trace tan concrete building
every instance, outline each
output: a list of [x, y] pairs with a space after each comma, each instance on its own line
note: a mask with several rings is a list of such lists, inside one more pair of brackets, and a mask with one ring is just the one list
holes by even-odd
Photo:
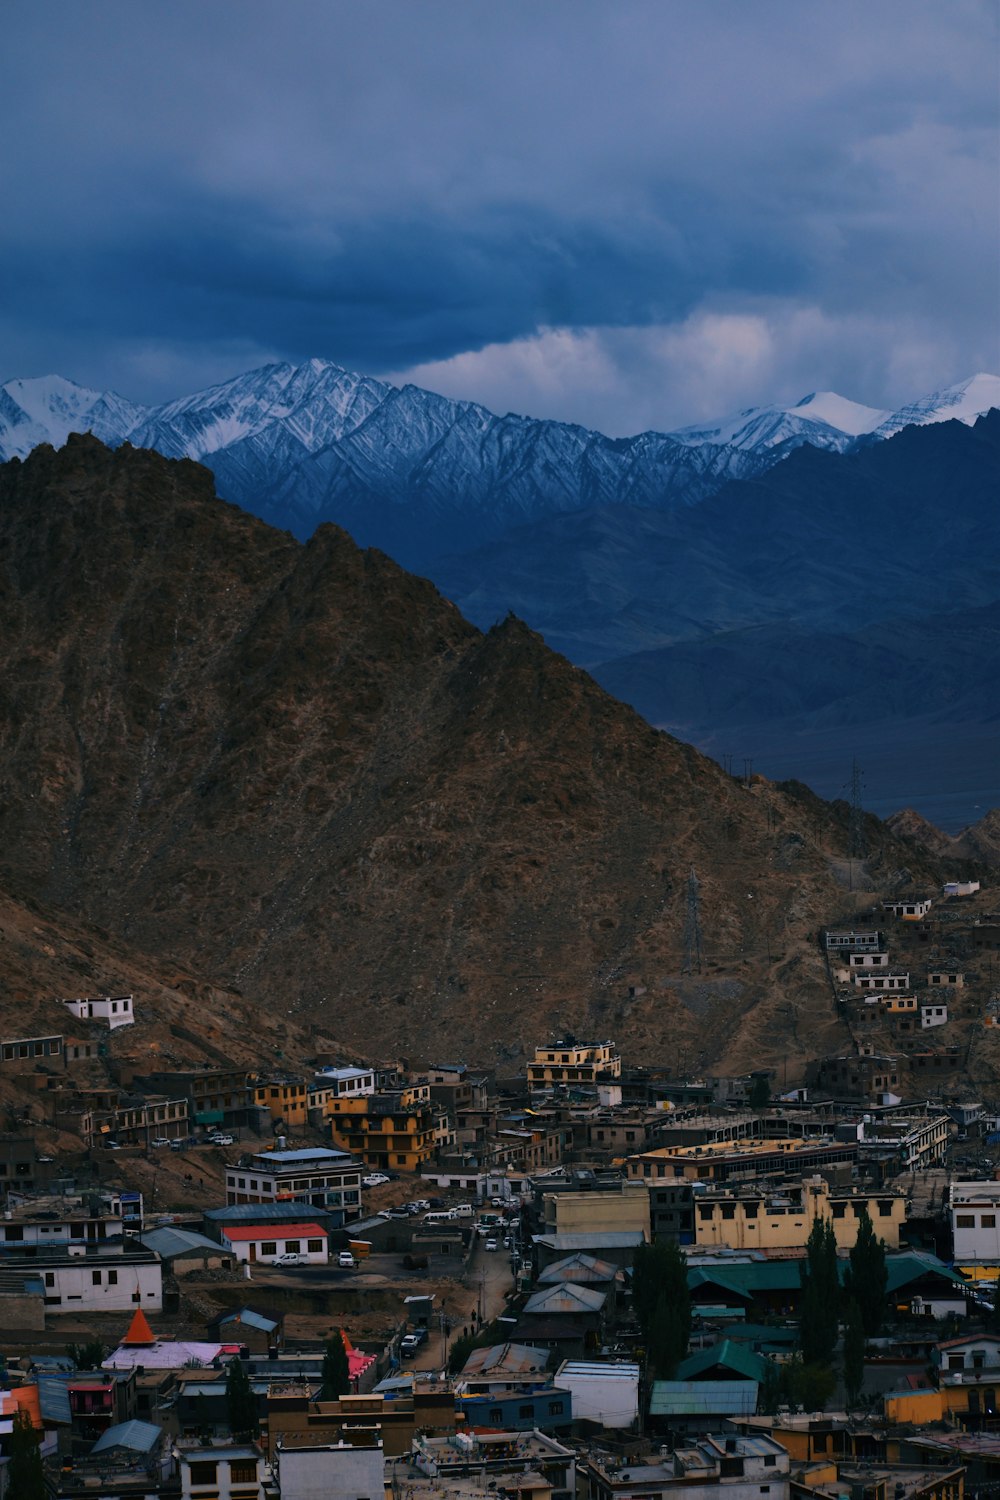
[[649, 1191], [644, 1181], [623, 1181], [619, 1189], [575, 1192], [567, 1191], [542, 1194], [542, 1216], [545, 1233], [574, 1234], [640, 1230], [648, 1240], [650, 1236]]
[[533, 1091], [549, 1089], [555, 1086], [594, 1085], [599, 1081], [621, 1078], [621, 1059], [612, 1041], [585, 1044], [558, 1042], [546, 1047], [536, 1047], [534, 1061], [527, 1065], [528, 1088]]
[[839, 1250], [850, 1250], [856, 1241], [860, 1221], [866, 1209], [876, 1234], [891, 1251], [899, 1248], [900, 1229], [905, 1221], [905, 1200], [901, 1194], [831, 1189], [825, 1180], [815, 1176], [779, 1192], [746, 1188], [724, 1193], [707, 1192], [696, 1197], [694, 1208], [695, 1243], [699, 1246], [723, 1245], [733, 1249], [787, 1250], [804, 1248], [816, 1217], [832, 1224]]

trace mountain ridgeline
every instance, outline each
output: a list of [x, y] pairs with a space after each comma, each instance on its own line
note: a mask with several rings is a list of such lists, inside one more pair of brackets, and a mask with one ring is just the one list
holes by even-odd
[[[668, 1048], [680, 1067], [797, 1056], [841, 1041], [813, 933], [843, 907], [848, 808], [823, 804], [802, 787], [738, 782], [691, 748], [651, 728], [512, 617], [483, 635], [429, 584], [325, 525], [305, 545], [216, 499], [208, 470], [125, 445], [113, 452], [88, 435], [0, 468], [0, 885], [19, 899], [46, 903], [138, 950], [240, 990], [247, 1005], [313, 1023], [361, 1050], [457, 1054], [482, 1061], [510, 1056], [559, 1027], [616, 1035], [631, 1047]], [[884, 885], [939, 877], [940, 866], [868, 818], [869, 877]], [[693, 952], [689, 928], [693, 869], [697, 874], [701, 951]]]

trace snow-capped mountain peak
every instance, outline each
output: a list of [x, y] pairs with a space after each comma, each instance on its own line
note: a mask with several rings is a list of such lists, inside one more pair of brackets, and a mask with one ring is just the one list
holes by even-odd
[[799, 414], [824, 423], [851, 436], [859, 436], [872, 431], [889, 416], [889, 412], [854, 402], [832, 391], [814, 392], [803, 398], [793, 406], [784, 408], [786, 412]]
[[924, 425], [939, 421], [958, 420], [971, 424], [988, 409], [1000, 407], [1000, 376], [979, 372], [968, 379], [927, 395], [893, 413], [873, 430], [879, 438], [888, 437], [908, 425]]

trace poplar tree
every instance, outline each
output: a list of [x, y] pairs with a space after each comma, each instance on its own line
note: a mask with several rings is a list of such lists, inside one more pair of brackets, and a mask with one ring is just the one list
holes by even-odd
[[229, 1362], [226, 1381], [226, 1393], [228, 1424], [234, 1436], [245, 1439], [255, 1439], [259, 1434], [259, 1424], [256, 1399], [244, 1363], [238, 1356]]
[[838, 1336], [838, 1313], [841, 1295], [836, 1252], [836, 1239], [831, 1223], [815, 1216], [807, 1245], [807, 1259], [800, 1271], [803, 1293], [800, 1312], [800, 1341], [804, 1363], [808, 1366], [816, 1364], [830, 1365]]
[[848, 1303], [845, 1324], [843, 1359], [843, 1375], [848, 1407], [857, 1406], [861, 1397], [864, 1381], [865, 1333], [861, 1311], [856, 1300], [852, 1297]]
[[9, 1494], [19, 1500], [47, 1500], [47, 1490], [38, 1437], [30, 1416], [26, 1411], [19, 1409], [14, 1417], [9, 1450], [9, 1462], [7, 1468], [7, 1481]]
[[869, 1213], [865, 1207], [860, 1216], [856, 1241], [850, 1252], [850, 1262], [845, 1278], [845, 1291], [857, 1302], [865, 1335], [870, 1338], [878, 1333], [884, 1317], [888, 1278], [885, 1244], [875, 1233]]

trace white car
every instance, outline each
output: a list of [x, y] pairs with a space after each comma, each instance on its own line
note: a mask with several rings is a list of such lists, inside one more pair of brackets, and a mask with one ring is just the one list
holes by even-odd
[[338, 1264], [339, 1268], [355, 1268], [356, 1262], [352, 1251], [340, 1251], [338, 1258]]
[[169, 1147], [171, 1143], [168, 1138], [159, 1137], [157, 1138], [152, 1138], [149, 1145], [153, 1148], [160, 1148]]
[[492, 1237], [485, 1240], [484, 1251], [490, 1252], [494, 1252], [498, 1250], [498, 1243], [496, 1239]]
[[283, 1266], [298, 1265], [304, 1262], [301, 1254], [293, 1252], [286, 1252], [276, 1257], [272, 1263], [276, 1266]]
[[234, 1140], [232, 1135], [220, 1133], [213, 1133], [209, 1138], [210, 1143], [217, 1146], [234, 1145]]
[[384, 1175], [379, 1173], [373, 1173], [364, 1177], [362, 1180], [364, 1186], [369, 1188], [379, 1186], [388, 1183], [390, 1179]]

